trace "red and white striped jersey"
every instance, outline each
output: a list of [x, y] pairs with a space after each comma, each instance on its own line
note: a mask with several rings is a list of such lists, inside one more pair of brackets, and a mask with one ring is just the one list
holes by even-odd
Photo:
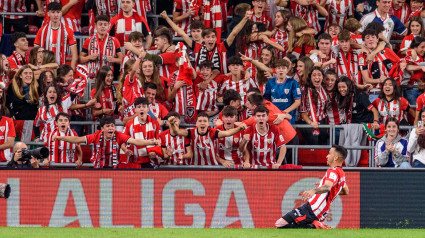
[[199, 64], [205, 61], [209, 61], [213, 63], [214, 65], [214, 69], [216, 69], [220, 71], [220, 73], [227, 73], [227, 61], [226, 63], [227, 55], [227, 51], [229, 47], [226, 41], [215, 44], [217, 45], [210, 51], [208, 51], [204, 43], [202, 44], [196, 43], [198, 42], [193, 41], [192, 48], [195, 54], [195, 67], [196, 71], [200, 71], [199, 67], [198, 66]]
[[[22, 13], [26, 13], [27, 11], [25, 3], [25, 0], [0, 0], [0, 12], [5, 12]], [[23, 16], [17, 15], [3, 15], [7, 18], [12, 19], [18, 19], [23, 18]]]
[[[413, 17], [420, 16], [423, 10], [422, 6], [421, 8], [420, 8], [414, 12], [412, 10], [410, 13], [408, 17], [407, 18], [406, 22], [409, 22]], [[423, 4], [422, 5], [423, 7]]]
[[141, 16], [146, 19], [147, 19], [147, 12], [152, 11], [151, 8], [151, 4], [150, 0], [135, 0], [134, 10], [135, 9], [137, 13], [137, 14]]
[[340, 167], [336, 167], [332, 168], [329, 168], [317, 187], [323, 186], [327, 180], [333, 183], [333, 185], [330, 191], [326, 193], [319, 194], [315, 194], [313, 197], [309, 199], [309, 203], [313, 212], [319, 220], [319, 221], [323, 221], [326, 217], [327, 213], [330, 208], [330, 206], [333, 201], [339, 193], [346, 185], [346, 180], [344, 170]]
[[203, 12], [203, 16], [204, 24], [206, 28], [213, 28], [216, 30], [217, 34], [217, 42], [220, 42], [222, 31], [222, 27], [226, 25], [222, 23], [225, 23], [227, 15], [226, 16], [226, 11], [223, 11], [222, 6], [223, 1], [217, 0], [198, 0], [198, 6], [203, 6], [204, 11]]
[[156, 118], [161, 119], [166, 118], [164, 117], [168, 114], [168, 110], [162, 104], [155, 102], [153, 102], [153, 103], [149, 105], [150, 111], [154, 114]]
[[326, 10], [327, 10], [329, 14], [326, 18], [325, 29], [326, 32], [327, 30], [329, 25], [332, 24], [337, 24], [343, 28], [344, 26], [345, 21], [348, 17], [353, 15], [353, 0], [342, 0], [338, 2], [335, 0], [327, 0], [326, 3]]
[[385, 124], [385, 123], [390, 117], [395, 118], [396, 118], [398, 122], [399, 122], [404, 119], [407, 121], [407, 113], [409, 109], [409, 102], [403, 97], [402, 97], [398, 100], [394, 100], [388, 101], [385, 99], [378, 98], [373, 101], [372, 103], [374, 107], [378, 110], [380, 124]]
[[321, 120], [326, 118], [327, 114], [326, 111], [326, 107], [329, 99], [327, 94], [324, 88], [323, 89], [322, 85], [318, 91], [317, 105], [316, 103], [315, 105], [312, 96], [312, 89], [310, 88], [305, 88], [308, 89], [303, 91], [306, 92], [302, 94], [301, 100], [301, 104], [299, 108], [299, 112], [301, 113], [306, 112], [308, 116], [311, 120], [315, 120], [317, 122]]
[[357, 35], [351, 32], [350, 33], [351, 40], [360, 45], [362, 45], [363, 44], [362, 35]]
[[[366, 53], [362, 53], [359, 57], [359, 64], [360, 70], [368, 70], [369, 74], [369, 76], [373, 79], [379, 79], [382, 75], [387, 78], [388, 77], [390, 77], [389, 73], [392, 67], [400, 61], [400, 59], [391, 49], [387, 48], [385, 48], [385, 49], [381, 51], [375, 56], [374, 60], [371, 64], [367, 64], [366, 60], [367, 56], [367, 54]], [[373, 87], [377, 88], [381, 88], [381, 84], [378, 84]]]
[[419, 35], [415, 35], [412, 34], [405, 36], [402, 41], [400, 48], [400, 51], [404, 51], [410, 49], [410, 46], [414, 38], [418, 36]]
[[288, 33], [279, 29], [276, 29], [275, 33], [271, 36], [271, 38], [276, 40], [280, 45], [282, 45], [285, 50], [284, 52], [277, 50], [277, 58], [279, 59], [283, 59], [285, 56], [287, 52], [286, 51], [288, 48]]
[[145, 37], [149, 36], [150, 31], [146, 21], [143, 17], [139, 16], [136, 12], [133, 12], [133, 15], [129, 17], [124, 17], [122, 9], [119, 14], [115, 16], [111, 19], [110, 35], [115, 36], [118, 40], [121, 46], [124, 46], [124, 42], [127, 42], [129, 37], [130, 33], [135, 31], [142, 32]]
[[[240, 80], [237, 82], [233, 81], [231, 75], [223, 75], [221, 80], [221, 84], [219, 92], [220, 95], [223, 95], [226, 90], [232, 89], [240, 93], [241, 99], [241, 105], [244, 105], [247, 99], [247, 92], [249, 88], [258, 88], [258, 85], [252, 77], [248, 80]], [[242, 77], [244, 77], [243, 74]]]
[[[262, 15], [258, 17], [254, 14], [252, 14], [251, 19], [252, 21], [256, 22], [260, 22], [265, 24], [268, 31], [271, 31], [273, 28], [272, 19], [263, 12], [263, 14]], [[252, 10], [253, 12], [255, 11], [253, 10]]]
[[[319, 14], [317, 9], [312, 5], [304, 6], [300, 5], [294, 1], [292, 0], [291, 0], [290, 7], [291, 12], [293, 16], [297, 16], [303, 18], [306, 22], [308, 26], [308, 27], [313, 28], [316, 32], [320, 32], [321, 28], [319, 23], [318, 16]], [[319, 0], [316, 2], [320, 4]]]
[[[327, 62], [332, 59], [336, 59], [337, 58], [337, 54], [336, 54], [331, 50], [327, 56], [325, 57], [327, 58], [322, 58], [316, 53], [310, 55], [310, 59], [315, 63], [319, 63], [318, 62], [322, 63], [322, 64]], [[336, 63], [332, 64], [328, 64], [325, 68], [322, 69], [325, 71], [329, 69], [336, 69], [337, 65]]]
[[124, 73], [124, 68], [125, 64], [129, 59], [136, 60], [139, 58], [139, 57], [130, 51], [129, 51], [123, 56], [121, 64], [121, 74]]
[[45, 144], [49, 150], [50, 154], [49, 155], [49, 160], [50, 162], [61, 163], [74, 163], [78, 160], [77, 156], [76, 147], [80, 145], [63, 141], [55, 140], [57, 141], [52, 141], [52, 137], [53, 135], [62, 136], [78, 136], [78, 135], [73, 129], [69, 129], [65, 132], [60, 132], [56, 127], [48, 136], [48, 138]]
[[257, 60], [260, 58], [260, 54], [263, 43], [262, 43], [258, 41], [253, 41], [255, 42], [251, 42], [247, 48], [245, 50], [244, 55], [250, 58]]
[[168, 160], [164, 160], [164, 164], [168, 165], [172, 165], [181, 164], [186, 165], [188, 164], [188, 160], [178, 160], [180, 154], [184, 154], [188, 152], [187, 151], [186, 148], [190, 146], [190, 141], [187, 137], [179, 136], [173, 136], [170, 134], [170, 130], [167, 130], [160, 133], [159, 138], [161, 141], [161, 147], [165, 149], [169, 146], [170, 146], [173, 151], [173, 155]]
[[[81, 0], [79, 0], [76, 4], [71, 7], [65, 15], [64, 14], [61, 21], [74, 32], [81, 32], [81, 14], [85, 4], [85, 1]], [[64, 6], [71, 0], [61, 0], [62, 6]]]
[[248, 127], [244, 134], [248, 134], [250, 137], [250, 141], [247, 145], [247, 148], [250, 153], [250, 163], [253, 165], [270, 166], [275, 163], [276, 149], [285, 144], [283, 136], [279, 133], [279, 129], [274, 124], [267, 123], [268, 131], [263, 135], [258, 132], [256, 125]]
[[161, 77], [165, 77], [167, 78], [169, 77], [171, 73], [175, 72], [178, 68], [176, 64], [176, 53], [167, 52], [157, 55], [160, 56], [162, 59], [162, 64], [158, 64], [159, 73]]
[[210, 111], [218, 111], [217, 100], [217, 93], [219, 86], [218, 87], [218, 82], [216, 81], [217, 77], [213, 80], [211, 80], [206, 89], [202, 90], [200, 86], [204, 80], [203, 80], [199, 75], [195, 81], [195, 93], [197, 97], [197, 101], [196, 110], [212, 112]]
[[[159, 138], [161, 128], [157, 120], [156, 120], [148, 116], [145, 123], [140, 122], [139, 118], [136, 117], [128, 121], [125, 126], [124, 134], [128, 135], [133, 138], [146, 140], [157, 139]], [[151, 150], [154, 146], [153, 145], [147, 146], [143, 146], [143, 147], [131, 145], [130, 148], [133, 152], [134, 155], [137, 159], [137, 163], [146, 163], [151, 162], [148, 155]]]
[[[232, 161], [235, 165], [242, 164], [243, 164], [244, 161], [243, 154], [244, 153], [239, 151], [239, 145], [242, 140], [243, 135], [242, 131], [240, 131], [232, 136], [226, 137], [218, 138], [215, 140], [216, 152], [219, 157], [228, 161]], [[215, 127], [221, 131], [224, 131], [224, 124]]]
[[[1, 116], [0, 121], [0, 144], [4, 144], [7, 142], [7, 138], [10, 137], [16, 137], [15, 127], [12, 119], [4, 116]], [[8, 149], [0, 150], [0, 162], [6, 162], [11, 160], [12, 158], [12, 147]]]
[[363, 79], [361, 73], [359, 69], [359, 55], [361, 52], [361, 50], [356, 50], [350, 49], [349, 53], [345, 53], [341, 50], [339, 45], [332, 47], [332, 50], [336, 56], [336, 64], [337, 68], [336, 69], [338, 76], [338, 77], [345, 76], [349, 77], [352, 81], [356, 83], [356, 85], [360, 84], [361, 86], [363, 83]]
[[402, 4], [400, 8], [398, 9], [394, 9], [393, 5], [390, 9], [389, 14], [392, 15], [396, 16], [403, 24], [407, 22], [408, 22], [408, 17], [410, 14], [410, 7], [408, 3], [400, 3]]
[[329, 99], [330, 97], [330, 102], [327, 107], [327, 116], [329, 120], [329, 123], [332, 123], [336, 125], [349, 123], [347, 120], [347, 116], [344, 109], [338, 108], [338, 103], [334, 100], [332, 98], [328, 93]]
[[[184, 14], [185, 14], [190, 10], [190, 6], [191, 0], [174, 0], [173, 7], [173, 12], [180, 12], [182, 16]], [[190, 34], [190, 26], [192, 22], [192, 17], [189, 17], [176, 24], [187, 34]], [[175, 32], [175, 36], [178, 36], [177, 32]]]
[[214, 141], [218, 136], [219, 130], [216, 128], [208, 128], [207, 133], [202, 135], [198, 133], [197, 127], [188, 130], [189, 133], [188, 136], [190, 139], [194, 154], [192, 160], [190, 161], [190, 165], [219, 165], [215, 157], [216, 153], [214, 145]]
[[55, 116], [61, 112], [69, 113], [69, 108], [70, 108], [72, 104], [70, 96], [69, 95], [66, 97], [62, 98], [62, 102], [59, 108], [58, 105], [54, 104], [49, 105], [48, 107], [44, 106], [40, 107], [38, 110], [36, 117], [34, 121], [34, 126], [42, 128], [41, 129], [40, 138], [43, 142], [47, 142], [48, 136], [56, 127]]
[[[115, 134], [116, 141], [112, 140], [107, 140], [105, 139], [101, 140], [101, 138], [104, 138], [100, 129], [93, 134], [87, 135], [86, 134], [85, 139], [87, 145], [93, 144], [95, 147], [92, 154], [91, 162], [94, 163], [96, 168], [113, 167], [114, 148], [114, 144], [117, 149], [115, 151], [117, 159], [119, 158], [119, 153], [121, 145], [127, 142], [130, 138], [130, 136], [124, 134], [124, 133], [117, 131], [114, 132]], [[104, 158], [97, 158], [103, 155], [99, 152], [103, 150]]]
[[144, 94], [143, 87], [140, 81], [136, 76], [131, 79], [130, 78], [130, 74], [128, 74], [125, 79], [122, 90], [123, 101], [125, 107], [128, 107], [133, 104], [137, 97], [144, 97]]
[[[417, 85], [416, 79], [423, 79], [423, 71], [421, 70], [417, 70], [412, 72], [411, 73], [411, 77], [409, 78], [403, 78], [402, 82], [401, 83], [402, 85], [406, 84], [406, 80], [407, 81], [407, 85]], [[414, 59], [412, 55], [412, 51], [407, 51], [404, 60], [408, 65], [419, 65], [419, 63], [424, 62], [424, 58], [419, 55], [417, 55], [415, 59]]]

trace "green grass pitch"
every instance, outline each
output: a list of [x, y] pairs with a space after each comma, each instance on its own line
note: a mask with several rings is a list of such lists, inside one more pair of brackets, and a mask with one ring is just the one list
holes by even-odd
[[281, 238], [286, 237], [299, 237], [304, 238], [308, 237], [317, 238], [321, 238], [340, 237], [344, 238], [359, 237], [363, 238], [392, 237], [402, 238], [417, 237], [425, 237], [425, 229], [359, 229], [355, 230], [347, 229], [319, 230], [298, 229], [294, 230], [260, 229], [178, 229], [154, 228], [150, 229], [132, 228], [41, 228], [19, 227], [2, 227], [0, 230], [0, 237], [15, 238], [15, 237], [30, 238], [68, 237], [73, 238], [82, 237], [99, 238], [116, 237], [118, 238], [123, 237], [149, 237], [153, 238], [162, 237], [170, 238], [181, 237], [188, 237], [201, 238], [205, 237], [222, 238], [241, 237], [246, 238], [277, 237]]

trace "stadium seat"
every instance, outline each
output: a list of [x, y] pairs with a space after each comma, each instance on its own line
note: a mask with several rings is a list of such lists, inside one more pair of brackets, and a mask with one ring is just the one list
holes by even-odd
[[29, 25], [29, 29], [28, 34], [32, 35], [36, 35], [38, 31], [38, 27], [34, 25]]

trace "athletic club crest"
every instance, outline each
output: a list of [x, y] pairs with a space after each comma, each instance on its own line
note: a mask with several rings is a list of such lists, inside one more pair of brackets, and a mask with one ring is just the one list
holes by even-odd
[[285, 94], [288, 94], [289, 93], [289, 89], [284, 89]]
[[3, 132], [5, 131], [5, 126], [0, 126], [0, 131]]
[[240, 138], [234, 138], [234, 143], [238, 143], [239, 139]]

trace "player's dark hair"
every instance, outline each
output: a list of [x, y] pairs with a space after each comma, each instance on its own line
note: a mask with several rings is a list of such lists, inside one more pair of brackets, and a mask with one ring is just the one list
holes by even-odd
[[23, 32], [17, 32], [13, 33], [10, 39], [10, 41], [12, 45], [21, 38], [26, 38], [27, 40], [26, 34]]
[[194, 20], [191, 24], [190, 26], [190, 30], [199, 29], [203, 30], [204, 28], [205, 30], [205, 26], [203, 22], [198, 20]]
[[414, 38], [410, 46], [411, 49], [412, 47], [412, 49], [417, 47], [423, 42], [425, 42], [425, 38], [421, 36], [418, 36]]
[[334, 151], [340, 155], [339, 159], [340, 158], [343, 162], [347, 156], [347, 149], [344, 147], [340, 145], [333, 144], [332, 147], [333, 148], [336, 150]]
[[255, 93], [250, 95], [247, 98], [248, 101], [253, 105], [257, 106], [264, 105], [264, 100], [262, 95], [259, 95]]
[[236, 108], [232, 106], [227, 106], [223, 109], [222, 114], [223, 116], [230, 117], [236, 117], [238, 114], [238, 112]]
[[390, 117], [385, 121], [385, 128], [386, 128], [389, 122], [393, 122], [397, 125], [397, 129], [399, 129], [399, 125], [400, 125], [397, 119], [398, 118]]
[[58, 2], [52, 2], [47, 5], [47, 10], [50, 11], [61, 11], [62, 7], [62, 4]]
[[281, 67], [285, 67], [289, 68], [290, 64], [291, 63], [287, 60], [283, 59], [278, 59], [275, 64], [275, 68]]
[[149, 105], [149, 102], [147, 98], [143, 97], [139, 97], [135, 99], [134, 105], [136, 108], [136, 106], [141, 104], [144, 105]]
[[204, 29], [203, 30], [201, 35], [204, 39], [205, 36], [210, 34], [211, 33], [215, 33], [216, 37], [217, 35], [217, 33], [215, 29], [211, 28], [206, 28]]
[[268, 116], [269, 112], [269, 111], [264, 105], [261, 105], [257, 106], [254, 110], [253, 114], [256, 115], [257, 113], [261, 113], [265, 112]]
[[153, 83], [151, 82], [149, 83], [145, 83], [144, 87], [143, 88], [144, 92], [145, 91], [149, 88], [155, 90], [157, 90], [158, 87]]
[[102, 117], [99, 121], [99, 126], [102, 127], [105, 125], [110, 124], [114, 124], [115, 126], [115, 119], [113, 117], [109, 116], [106, 116], [106, 115]]
[[162, 28], [161, 28], [155, 31], [154, 35], [156, 36], [154, 37], [165, 38], [166, 38], [169, 44], [172, 44], [173, 42], [173, 35], [170, 29], [169, 29], [165, 27], [164, 27]]
[[367, 37], [369, 35], [374, 36], [379, 39], [379, 31], [378, 33], [375, 29], [367, 28], [363, 31], [362, 35], [362, 39], [364, 42], [366, 35]]
[[173, 116], [177, 118], [180, 118], [180, 115], [175, 111], [169, 111], [168, 113], [164, 118], [164, 120], [168, 120], [171, 116]]
[[247, 90], [247, 94], [252, 93], [250, 92], [254, 92], [256, 94], [260, 94], [261, 95], [262, 94], [260, 90], [260, 89], [253, 87], [252, 87]]
[[232, 56], [227, 59], [227, 64], [228, 66], [233, 65], [243, 65], [243, 63], [242, 59], [238, 56]]
[[323, 33], [319, 35], [318, 38], [318, 42], [320, 42], [320, 40], [330, 40], [328, 41], [332, 42], [332, 36], [331, 38], [330, 34], [326, 33]]
[[98, 15], [97, 17], [96, 15], [95, 22], [96, 23], [99, 21], [105, 21], [109, 23], [110, 21], [110, 20], [109, 16], [105, 15]]
[[338, 33], [337, 37], [339, 41], [350, 41], [351, 39], [351, 33], [347, 30], [346, 29], [342, 30], [342, 31]]
[[[392, 100], [399, 100], [402, 95], [401, 93], [400, 86], [399, 88], [397, 81], [392, 78], [387, 78], [383, 81], [382, 85], [386, 85], [385, 84], [387, 81], [391, 81], [393, 89]], [[383, 99], [387, 97], [386, 96], [384, 92], [383, 87], [381, 89], [380, 95], [379, 93], [379, 98]]]
[[199, 119], [197, 118], [204, 117], [209, 118], [208, 114], [207, 113], [202, 111], [203, 112], [198, 112], [196, 119], [197, 120]]
[[211, 70], [214, 69], [214, 64], [210, 61], [204, 61], [202, 62], [198, 65], [199, 69], [206, 68], [210, 68]]
[[67, 121], [71, 121], [71, 117], [68, 113], [62, 112], [60, 112], [60, 113], [56, 115], [55, 120], [57, 122], [59, 118], [59, 117], [63, 116], [61, 117], [65, 117], [69, 120]]
[[231, 89], [229, 89], [225, 91], [223, 95], [223, 104], [227, 106], [228, 105], [230, 105], [230, 103], [233, 99], [233, 101], [241, 100], [241, 97], [238, 91]]
[[131, 32], [128, 38], [128, 42], [134, 41], [137, 40], [142, 40], [142, 41], [144, 40], [144, 36], [143, 33], [136, 31], [132, 32]]

